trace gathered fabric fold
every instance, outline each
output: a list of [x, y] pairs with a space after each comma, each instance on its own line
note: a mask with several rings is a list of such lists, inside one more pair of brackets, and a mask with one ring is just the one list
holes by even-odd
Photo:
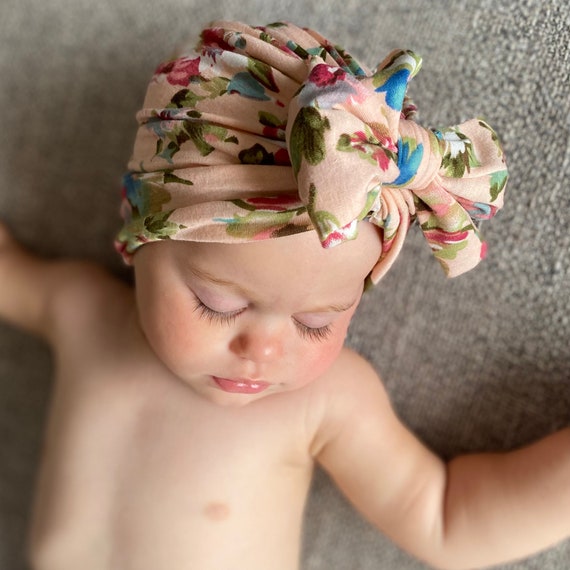
[[411, 223], [416, 219], [432, 250], [449, 277], [471, 270], [484, 256], [486, 248], [477, 228], [478, 221], [491, 218], [502, 206], [507, 173], [503, 151], [493, 130], [480, 118], [444, 129], [426, 129], [414, 121], [416, 108], [407, 95], [408, 83], [421, 67], [421, 59], [414, 52], [399, 50], [390, 54], [373, 72], [360, 65], [351, 55], [314, 32], [284, 22], [256, 28], [235, 22], [215, 22], [201, 33], [201, 42], [194, 50], [184, 50], [158, 68], [148, 88], [143, 108], [138, 114], [139, 129], [124, 186], [122, 213], [125, 223], [117, 238], [117, 248], [128, 261], [141, 244], [164, 239], [233, 243], [282, 237], [299, 232], [315, 231], [324, 247], [331, 247], [357, 236], [359, 222], [365, 219], [379, 226], [383, 244], [382, 253], [369, 278], [377, 283], [398, 256]]

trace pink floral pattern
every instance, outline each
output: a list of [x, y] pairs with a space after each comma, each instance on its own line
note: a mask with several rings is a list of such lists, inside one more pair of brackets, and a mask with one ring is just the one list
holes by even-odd
[[458, 126], [434, 130], [425, 129], [413, 121], [416, 107], [406, 94], [407, 85], [421, 67], [421, 59], [411, 51], [395, 50], [371, 73], [349, 54], [321, 36], [290, 24], [280, 23], [255, 28], [238, 22], [220, 22], [204, 30], [197, 51], [186, 51], [159, 66], [149, 85], [143, 109], [137, 114], [140, 126], [125, 182], [122, 212], [125, 223], [117, 239], [117, 248], [127, 260], [142, 244], [165, 239], [234, 242], [276, 238], [303, 231], [316, 231], [324, 247], [332, 247], [357, 236], [359, 220], [367, 219], [382, 228], [383, 252], [370, 277], [376, 283], [395, 261], [411, 223], [416, 219], [433, 253], [450, 277], [472, 269], [487, 252], [477, 227], [478, 220], [489, 219], [502, 207], [507, 175], [504, 156], [496, 135], [485, 122], [475, 119]]
[[199, 75], [199, 69], [200, 57], [195, 58], [182, 58], [163, 64], [157, 68], [155, 75], [165, 75], [167, 81], [173, 85], [185, 86], [189, 84], [191, 78]]

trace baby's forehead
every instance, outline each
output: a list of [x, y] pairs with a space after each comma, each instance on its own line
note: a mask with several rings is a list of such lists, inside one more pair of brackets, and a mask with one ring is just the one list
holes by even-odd
[[211, 281], [230, 281], [236, 276], [252, 276], [252, 286], [279, 285], [280, 280], [305, 279], [316, 287], [332, 280], [340, 285], [361, 284], [379, 258], [381, 246], [377, 230], [372, 224], [361, 223], [358, 234], [354, 240], [344, 242], [330, 248], [323, 248], [315, 232], [304, 232], [285, 237], [241, 243], [202, 242], [167, 240], [158, 244], [148, 244], [140, 249], [154, 249], [153, 257], [158, 266], [162, 265], [161, 257], [166, 256], [179, 268], [198, 276], [209, 277]]

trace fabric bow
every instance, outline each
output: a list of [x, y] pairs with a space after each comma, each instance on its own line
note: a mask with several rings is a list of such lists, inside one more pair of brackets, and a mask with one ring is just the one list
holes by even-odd
[[428, 130], [414, 122], [415, 107], [406, 96], [407, 83], [421, 68], [421, 58], [412, 52], [399, 50], [390, 54], [371, 76], [357, 76], [325, 63], [317, 57], [312, 58], [307, 79], [290, 104], [287, 132], [288, 147], [301, 198], [307, 205], [309, 214], [324, 247], [330, 247], [356, 236], [358, 220], [368, 219], [383, 229], [383, 249], [381, 259], [370, 276], [374, 284], [388, 271], [401, 249], [411, 221], [416, 218], [434, 254], [450, 278], [474, 267], [485, 255], [486, 247], [474, 222], [491, 218], [503, 204], [503, 192], [507, 178], [504, 156], [495, 133], [484, 121], [475, 119], [447, 129]]
[[202, 31], [200, 45], [191, 49], [182, 48], [176, 56], [158, 67], [149, 85], [142, 110], [137, 113], [139, 127], [124, 186], [122, 209], [124, 225], [117, 237], [117, 248], [128, 263], [136, 250], [148, 242], [165, 239], [232, 243], [284, 237], [295, 233], [315, 230], [325, 248], [355, 237], [359, 220], [367, 219], [381, 227], [383, 252], [370, 277], [375, 283], [388, 270], [400, 250], [411, 220], [417, 218], [437, 258], [451, 277], [468, 270], [485, 254], [474, 220], [490, 218], [502, 204], [502, 195], [507, 176], [502, 152], [494, 133], [483, 121], [473, 120], [454, 128], [429, 131], [412, 121], [415, 108], [406, 95], [407, 83], [420, 67], [420, 60], [413, 52], [395, 51], [372, 73], [358, 63], [350, 54], [313, 31], [282, 22], [255, 28], [239, 22], [219, 21]]

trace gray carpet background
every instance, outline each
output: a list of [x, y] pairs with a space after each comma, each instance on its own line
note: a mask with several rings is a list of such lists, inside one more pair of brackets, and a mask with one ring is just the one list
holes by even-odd
[[[0, 215], [26, 245], [47, 256], [81, 256], [101, 262], [121, 277], [128, 275], [111, 248], [117, 226], [120, 179], [130, 152], [135, 129], [134, 113], [142, 102], [145, 86], [158, 61], [187, 35], [195, 38], [202, 25], [215, 18], [234, 18], [258, 25], [283, 18], [320, 30], [372, 67], [395, 47], [411, 48], [424, 56], [424, 67], [410, 87], [424, 124], [448, 126], [474, 116], [483, 116], [498, 130], [508, 154], [511, 177], [506, 208], [482, 228], [489, 243], [489, 258], [472, 274], [447, 282], [415, 227], [393, 271], [364, 299], [348, 341], [375, 364], [384, 379], [399, 415], [426, 443], [446, 458], [467, 451], [511, 449], [568, 424], [570, 415], [570, 135], [570, 5], [563, 0], [531, 1], [376, 1], [336, 0], [310, 3], [281, 0], [202, 1], [194, 0], [2, 0], [0, 15]], [[51, 354], [41, 342], [0, 323], [0, 570], [25, 570], [23, 547], [52, 374]], [[315, 478], [306, 516], [303, 570], [419, 570], [427, 567], [402, 552], [358, 517], [320, 471]], [[570, 541], [528, 560], [501, 567], [515, 570], [561, 570], [570, 568]]]

